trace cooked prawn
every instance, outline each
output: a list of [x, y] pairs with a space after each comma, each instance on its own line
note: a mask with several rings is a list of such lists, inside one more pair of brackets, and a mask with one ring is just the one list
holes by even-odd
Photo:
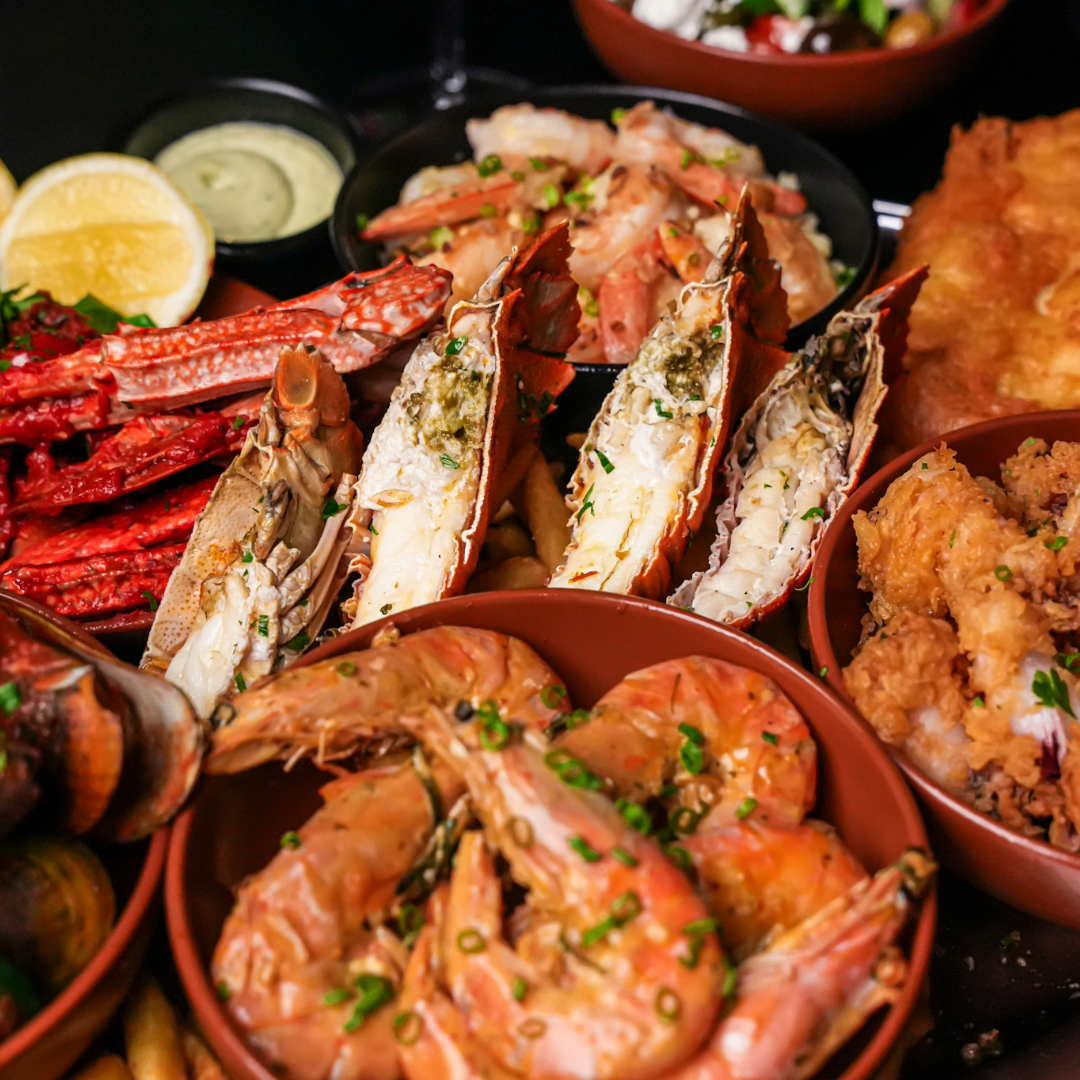
[[[399, 1075], [390, 1003], [401, 981], [407, 953], [401, 941], [381, 925], [390, 913], [399, 882], [417, 862], [437, 821], [433, 800], [412, 763], [344, 776], [321, 789], [326, 805], [294, 834], [287, 834], [281, 850], [268, 866], [243, 883], [214, 953], [210, 969], [231, 1016], [262, 1061], [298, 1080], [392, 1080]], [[436, 764], [430, 780], [445, 806], [463, 792], [453, 773]]]
[[513, 946], [504, 938], [501, 883], [481, 833], [465, 833], [458, 851], [442, 933], [442, 958], [447, 986], [470, 1031], [505, 1068], [532, 1077], [605, 1077], [638, 1080], [660, 1076], [687, 1058], [708, 1035], [721, 1004], [722, 956], [702, 903], [685, 877], [656, 845], [631, 828], [604, 797], [578, 785], [589, 780], [581, 765], [540, 752], [527, 741], [507, 741], [506, 724], [493, 745], [492, 717], [454, 728], [447, 716], [433, 714], [410, 726], [447, 765], [460, 769], [488, 842], [508, 860], [512, 877], [529, 890], [524, 931]]
[[493, 155], [508, 155], [539, 160], [553, 159], [567, 163], [575, 170], [595, 174], [612, 158], [616, 139], [605, 122], [588, 120], [554, 108], [537, 108], [529, 103], [499, 108], [486, 119], [472, 118], [466, 124], [466, 133], [478, 161]]
[[860, 1027], [874, 1010], [894, 1000], [906, 975], [906, 963], [891, 946], [910, 912], [909, 896], [920, 895], [937, 869], [930, 858], [914, 849], [871, 879], [864, 879], [740, 966], [735, 991], [736, 1003], [717, 1028], [707, 1048], [685, 1067], [672, 1072], [664, 1080], [796, 1080], [813, 1075], [830, 1055]]
[[799, 219], [778, 216], [770, 213], [761, 213], [759, 217], [767, 239], [770, 255], [781, 265], [781, 283], [788, 297], [788, 309], [792, 322], [797, 324], [809, 318], [828, 305], [837, 295], [839, 291], [825, 252], [813, 240]]
[[693, 656], [654, 665], [627, 676], [600, 699], [589, 715], [589, 721], [557, 737], [556, 744], [608, 781], [613, 794], [636, 804], [661, 795], [667, 784], [679, 785], [682, 804], [707, 811], [706, 821], [725, 825], [744, 820], [781, 825], [799, 823], [814, 802], [816, 791], [816, 748], [804, 718], [771, 679], [747, 668], [704, 656]]
[[790, 216], [805, 213], [806, 199], [795, 190], [764, 178], [764, 167], [758, 151], [715, 129], [708, 129], [682, 120], [670, 113], [660, 110], [650, 101], [642, 101], [617, 120], [616, 159], [623, 163], [660, 164], [684, 192], [708, 206], [734, 207], [744, 187], [748, 187], [756, 210]]
[[473, 709], [492, 700], [503, 715], [541, 731], [569, 704], [549, 687], [561, 687], [561, 680], [529, 646], [514, 638], [481, 629], [442, 627], [414, 633], [355, 653], [349, 653], [299, 669], [287, 669], [240, 694], [220, 710], [228, 717], [215, 733], [213, 747], [203, 764], [209, 773], [238, 772], [276, 758], [292, 761], [311, 755], [319, 763], [347, 757], [373, 743], [402, 735], [401, 716], [420, 716], [432, 710], [454, 711], [463, 701]]
[[758, 951], [772, 936], [797, 926], [868, 876], [834, 829], [821, 822], [806, 821], [799, 825], [776, 826], [752, 820], [730, 825], [716, 825], [707, 815], [692, 835], [679, 837], [678, 845], [687, 852], [699, 878], [713, 916], [717, 919], [724, 943], [738, 962]]

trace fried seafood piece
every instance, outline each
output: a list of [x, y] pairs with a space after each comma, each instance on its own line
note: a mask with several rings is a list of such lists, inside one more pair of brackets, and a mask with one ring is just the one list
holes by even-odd
[[[690, 805], [696, 813], [707, 809], [709, 821], [729, 825], [741, 820], [795, 825], [803, 819], [816, 797], [816, 747], [804, 718], [772, 680], [748, 668], [703, 656], [693, 656], [654, 665], [628, 675], [599, 700], [585, 722], [559, 734], [553, 744], [605, 779], [607, 790], [618, 798], [641, 804], [678, 786], [676, 805]], [[684, 753], [687, 741], [692, 740], [697, 752]]]
[[971, 743], [962, 720], [971, 705], [965, 693], [964, 660], [955, 628], [945, 619], [903, 610], [888, 623], [887, 629], [872, 634], [843, 673], [844, 684], [860, 712], [868, 720], [882, 740], [903, 750], [912, 762], [948, 790], [961, 794], [970, 791], [968, 751]]
[[539, 236], [527, 249], [504, 260], [474, 299], [455, 304], [445, 331], [423, 340], [410, 358], [385, 415], [371, 438], [353, 494], [348, 526], [360, 539], [360, 550], [351, 564], [358, 577], [344, 610], [354, 628], [387, 615], [462, 592], [477, 563], [502, 470], [514, 450], [535, 436], [536, 426], [574, 375], [571, 367], [553, 355], [564, 352], [575, 336], [579, 310], [574, 283], [565, 270], [569, 248], [565, 225]]
[[422, 778], [411, 762], [341, 777], [322, 788], [325, 805], [294, 833], [287, 834], [280, 851], [266, 867], [243, 882], [214, 952], [210, 970], [232, 1020], [264, 1064], [296, 1080], [395, 1080], [399, 1075], [394, 1002], [408, 957], [406, 946], [386, 926], [401, 909], [400, 883], [420, 860], [441, 818], [441, 807], [453, 805], [464, 789], [454, 774], [438, 764]]
[[1015, 516], [1023, 518], [1023, 524], [1030, 529], [1053, 525], [1056, 534], [1065, 534], [1071, 539], [1077, 538], [1076, 532], [1080, 515], [1080, 501], [1075, 499], [1080, 482], [1080, 443], [1057, 441], [1051, 449], [1042, 439], [1029, 438], [1022, 443], [1015, 454], [1004, 462], [1001, 469], [1001, 483], [1005, 492], [1020, 502]]
[[886, 375], [897, 368], [905, 344], [907, 314], [926, 276], [923, 268], [887, 285], [831, 320], [825, 332], [794, 355], [747, 411], [735, 433], [723, 470], [727, 497], [717, 512], [717, 533], [707, 569], [691, 576], [668, 601], [737, 628], [745, 628], [785, 603], [794, 589], [807, 583], [817, 548], [826, 526], [856, 486], [878, 431], [876, 415], [886, 394]]
[[1045, 408], [1071, 408], [1080, 405], [1080, 381], [1074, 360], [1080, 343], [1080, 210], [1080, 110], [1018, 124], [999, 118], [980, 118], [967, 133], [955, 128], [938, 188], [918, 200], [903, 232], [892, 274], [929, 263], [931, 278], [914, 309], [906, 370], [886, 408], [893, 436], [906, 447], [956, 428], [994, 417]]
[[[707, 921], [706, 908], [685, 876], [656, 844], [631, 827], [604, 796], [576, 783], [562, 758], [535, 747], [531, 737], [502, 739], [494, 750], [490, 717], [463, 724], [435, 712], [409, 726], [448, 767], [460, 770], [484, 832], [466, 832], [458, 849], [439, 944], [446, 987], [469, 1031], [504, 1068], [532, 1077], [622, 1078], [636, 1080], [665, 1076], [704, 1043], [721, 1006], [724, 971], [721, 948]], [[505, 936], [502, 888], [492, 853], [502, 853], [513, 879], [527, 890], [525, 905], [511, 918], [513, 941]]]
[[288, 669], [240, 694], [219, 710], [212, 748], [204, 764], [209, 773], [236, 773], [274, 759], [293, 761], [309, 755], [319, 764], [351, 756], [367, 747], [403, 736], [402, 717], [462, 709], [465, 716], [490, 701], [505, 716], [536, 730], [544, 730], [561, 710], [570, 708], [568, 700], [549, 688], [560, 687], [561, 680], [531, 648], [520, 640], [493, 632], [465, 627], [440, 627], [385, 641], [361, 652], [348, 653], [295, 670]]
[[758, 393], [787, 358], [777, 346], [786, 328], [786, 312], [776, 264], [769, 259], [762, 232], [745, 196], [735, 214], [732, 234], [703, 282], [685, 285], [675, 312], [663, 317], [646, 337], [636, 358], [621, 373], [590, 428], [571, 482], [572, 533], [564, 563], [553, 575], [549, 585], [657, 597], [665, 593], [674, 564], [701, 523], [710, 497], [713, 474], [727, 440], [732, 411]]
[[[950, 766], [949, 742], [963, 743], [953, 724], [960, 718], [969, 741], [961, 745], [973, 774], [965, 788], [973, 796], [991, 780], [1001, 795], [1012, 783], [1027, 792], [1007, 798], [1026, 804], [1044, 781], [1056, 780], [1069, 757], [1076, 711], [1080, 704], [1074, 672], [1056, 661], [1057, 647], [1052, 633], [1073, 627], [1059, 598], [1062, 575], [1074, 573], [1074, 557], [1067, 536], [1059, 543], [1050, 529], [1028, 530], [1004, 513], [1020, 499], [973, 478], [945, 447], [927, 455], [893, 483], [871, 515], [856, 515], [860, 572], [874, 595], [870, 611], [884, 631], [871, 634], [844, 678], [868, 718], [890, 742], [901, 745], [939, 781], [951, 787], [960, 779], [959, 758]], [[955, 646], [952, 638], [944, 619], [955, 625]], [[1009, 781], [993, 778], [1000, 769]]]

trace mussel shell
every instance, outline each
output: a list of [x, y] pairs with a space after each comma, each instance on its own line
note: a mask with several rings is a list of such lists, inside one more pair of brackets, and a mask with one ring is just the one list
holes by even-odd
[[[102, 809], [93, 834], [105, 840], [130, 841], [141, 839], [169, 820], [182, 807], [198, 776], [206, 735], [186, 696], [170, 683], [115, 660], [107, 650], [78, 627], [36, 603], [0, 589], [0, 610], [17, 618], [28, 632], [90, 666], [95, 673], [99, 712], [112, 712], [122, 728], [121, 770], [107, 782], [112, 784], [106, 810], [101, 804], [105, 780], [94, 767], [94, 737], [84, 738], [77, 724], [68, 730], [71, 753], [66, 753], [65, 786], [74, 785], [68, 812], [81, 824]], [[80, 759], [79, 754], [91, 754], [90, 760]]]
[[56, 994], [89, 963], [109, 935], [115, 919], [115, 897], [109, 876], [93, 852], [81, 842], [67, 837], [29, 836], [0, 843], [0, 953], [22, 970], [47, 997]]

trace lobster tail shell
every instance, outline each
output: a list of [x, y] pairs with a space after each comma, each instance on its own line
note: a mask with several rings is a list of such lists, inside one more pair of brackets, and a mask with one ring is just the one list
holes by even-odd
[[[785, 604], [793, 591], [805, 587], [823, 531], [858, 483], [878, 431], [877, 416], [887, 392], [886, 372], [897, 371], [906, 341], [908, 313], [928, 272], [922, 267], [868, 295], [850, 311], [838, 313], [821, 336], [813, 339], [780, 370], [745, 414], [734, 435], [723, 473], [727, 496], [717, 513], [717, 534], [707, 570], [693, 575], [667, 602], [711, 617], [737, 629], [744, 629]], [[821, 447], [808, 476], [803, 474], [795, 447], [806, 441], [783, 443], [800, 432]], [[750, 476], [769, 468], [778, 471], [770, 496], [754, 488], [745, 507], [740, 504]], [[758, 523], [743, 530], [737, 564], [729, 561], [734, 554], [735, 530], [756, 514]], [[764, 417], [786, 405], [783, 418], [765, 426]], [[774, 518], [784, 526], [774, 538], [769, 531]], [[760, 439], [777, 450], [766, 460]], [[810, 534], [795, 546], [798, 529]], [[802, 495], [811, 500], [804, 506], [798, 501]], [[787, 499], [778, 492], [794, 489]]]

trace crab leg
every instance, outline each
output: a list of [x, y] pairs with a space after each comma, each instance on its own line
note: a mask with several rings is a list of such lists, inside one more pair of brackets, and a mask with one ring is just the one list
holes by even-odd
[[416, 267], [401, 258], [386, 268], [363, 274], [353, 273], [331, 286], [292, 301], [225, 319], [158, 330], [123, 329], [68, 355], [11, 367], [0, 373], [0, 443], [45, 441], [130, 420], [134, 414], [159, 412], [269, 385], [282, 347], [304, 344], [318, 349], [338, 372], [356, 371], [377, 362], [401, 342], [420, 335], [439, 318], [450, 291], [450, 274], [436, 266]]
[[745, 195], [735, 215], [729, 240], [703, 282], [686, 285], [675, 313], [662, 318], [644, 341], [637, 356], [620, 375], [590, 429], [571, 483], [572, 534], [563, 565], [554, 574], [549, 585], [661, 597], [691, 532], [699, 527], [710, 498], [712, 476], [727, 439], [736, 374], [742, 395], [766, 381], [787, 356], [768, 341], [780, 342], [786, 329], [785, 298], [778, 284], [779, 268], [768, 259], [763, 235]]
[[412, 354], [385, 416], [371, 439], [356, 488], [352, 524], [367, 545], [353, 565], [360, 574], [353, 599], [345, 606], [354, 626], [461, 591], [479, 556], [502, 463], [508, 460], [515, 442], [523, 442], [573, 376], [568, 364], [544, 354], [563, 353], [576, 336], [579, 313], [575, 285], [565, 268], [570, 249], [565, 224], [538, 237], [525, 251], [503, 260], [473, 300], [459, 302], [451, 312], [446, 331], [425, 339]]
[[743, 417], [724, 467], [728, 497], [718, 511], [718, 532], [707, 571], [696, 573], [668, 601], [737, 628], [747, 627], [785, 602], [792, 591], [809, 580], [814, 554], [829, 521], [856, 486], [877, 431], [875, 418], [886, 393], [884, 371], [898, 364], [903, 352], [907, 316], [927, 272], [923, 267], [869, 295], [852, 310], [835, 315], [824, 334], [792, 358]]

